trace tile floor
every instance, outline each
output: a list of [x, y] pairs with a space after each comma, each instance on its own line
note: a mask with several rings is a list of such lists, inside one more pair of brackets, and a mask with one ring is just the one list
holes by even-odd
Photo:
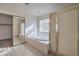
[[[1, 56], [44, 56], [44, 54], [30, 45], [28, 44], [23, 44], [21, 45], [20, 45], [13, 47], [2, 48], [4, 52], [0, 53]], [[0, 47], [0, 49], [1, 49], [1, 48]]]
[[[18, 42], [18, 44], [22, 42], [17, 41], [19, 40], [16, 41], [14, 46], [12, 48], [12, 41], [8, 40], [4, 40], [6, 41], [0, 41], [0, 56], [47, 56], [40, 51], [35, 48], [27, 43], [22, 44], [20, 45], [16, 45]], [[4, 43], [6, 44], [3, 44]]]
[[13, 44], [14, 46], [24, 43], [24, 39], [23, 39], [19, 37], [13, 37]]

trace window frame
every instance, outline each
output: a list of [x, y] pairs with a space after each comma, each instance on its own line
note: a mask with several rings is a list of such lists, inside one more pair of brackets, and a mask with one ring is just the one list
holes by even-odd
[[[48, 18], [40, 20], [39, 19], [39, 32], [49, 32], [49, 20]], [[45, 22], [48, 23], [48, 29], [46, 30], [45, 31], [46, 26], [45, 23], [43, 23], [43, 25], [40, 24], [42, 22]], [[44, 26], [43, 30], [40, 29], [41, 25], [42, 26]]]

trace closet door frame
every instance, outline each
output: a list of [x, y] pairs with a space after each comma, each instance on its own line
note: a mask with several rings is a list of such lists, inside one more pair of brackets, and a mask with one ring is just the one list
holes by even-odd
[[[49, 14], [49, 22], [50, 20], [49, 27], [50, 27], [49, 34], [49, 47], [50, 53], [51, 51], [54, 55], [58, 55], [58, 37], [59, 35], [57, 26], [58, 24], [58, 20], [56, 15], [58, 15], [56, 13], [53, 13]], [[55, 45], [54, 43], [55, 48], [54, 46], [55, 51], [54, 51], [50, 49], [54, 47], [52, 46], [51, 48], [52, 41], [51, 43], [51, 39], [54, 39], [52, 38], [51, 37], [52, 33], [51, 35], [52, 27], [50, 26], [54, 26], [52, 24], [52, 20], [55, 21], [54, 25], [55, 25], [54, 29], [55, 27], [55, 40], [54, 38], [55, 42]], [[51, 19], [54, 17], [55, 17], [55, 19]], [[53, 16], [53, 17], [52, 18], [52, 16]], [[57, 31], [56, 32], [56, 30], [57, 30]]]
[[[13, 23], [15, 19], [16, 21], [16, 17], [20, 17], [23, 18], [24, 22], [24, 38], [23, 36], [24, 40], [23, 38], [24, 42], [22, 44], [26, 43], [25, 38], [25, 17], [18, 16], [14, 15], [13, 18]], [[14, 31], [13, 29], [13, 33], [14, 34]], [[15, 36], [13, 35], [13, 37]], [[19, 43], [18, 45], [20, 45]], [[15, 44], [14, 46], [16, 46]], [[13, 26], [13, 28], [14, 28], [14, 27]], [[13, 43], [14, 43], [14, 42], [13, 41]]]

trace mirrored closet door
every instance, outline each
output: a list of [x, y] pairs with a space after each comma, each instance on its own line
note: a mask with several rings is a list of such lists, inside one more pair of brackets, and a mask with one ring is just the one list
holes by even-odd
[[25, 25], [25, 19], [23, 17], [13, 16], [13, 44], [14, 46], [22, 44], [26, 41], [24, 39], [25, 37], [24, 33], [26, 32], [24, 32], [25, 30], [24, 31]]

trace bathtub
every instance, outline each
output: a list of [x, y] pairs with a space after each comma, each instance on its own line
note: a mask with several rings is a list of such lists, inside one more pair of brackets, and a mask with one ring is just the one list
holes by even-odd
[[34, 36], [31, 35], [29, 36], [25, 36], [25, 41], [30, 44], [37, 49], [42, 53], [45, 55], [48, 55], [49, 47], [49, 41], [47, 36], [41, 35], [32, 35]]

